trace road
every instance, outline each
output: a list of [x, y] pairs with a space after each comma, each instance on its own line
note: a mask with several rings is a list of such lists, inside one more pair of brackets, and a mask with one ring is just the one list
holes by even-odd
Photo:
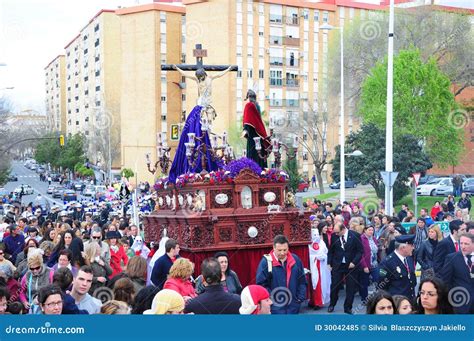
[[[63, 208], [63, 203], [61, 199], [57, 198], [52, 198], [52, 195], [47, 194], [48, 182], [44, 182], [40, 181], [39, 175], [35, 172], [25, 167], [22, 162], [14, 161], [12, 164], [12, 172], [18, 176], [18, 182], [8, 182], [4, 187], [6, 191], [11, 192], [16, 188], [22, 184], [26, 184], [31, 186], [35, 192], [33, 195], [24, 195], [22, 199], [22, 204], [26, 205], [31, 202], [40, 194], [49, 202], [50, 206], [57, 205]], [[85, 197], [78, 195], [78, 201], [88, 197]], [[53, 182], [54, 185], [59, 185], [59, 182]]]

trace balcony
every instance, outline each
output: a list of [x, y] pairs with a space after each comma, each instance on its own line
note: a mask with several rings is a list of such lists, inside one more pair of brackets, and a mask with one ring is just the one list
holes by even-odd
[[272, 66], [281, 66], [286, 65], [287, 67], [291, 67], [298, 68], [299, 66], [299, 60], [295, 58], [272, 57], [271, 57], [270, 56], [269, 63]]
[[283, 41], [283, 45], [294, 46], [299, 46], [300, 44], [300, 40], [299, 38], [286, 37], [282, 38]]
[[299, 25], [299, 20], [298, 16], [285, 16], [284, 20], [287, 25]]
[[281, 107], [283, 106], [284, 100], [282, 99], [270, 99], [269, 102], [270, 107]]
[[298, 107], [299, 105], [299, 100], [293, 99], [270, 99], [269, 102], [270, 107]]
[[288, 87], [299, 87], [299, 79], [286, 79], [285, 77], [284, 82], [284, 84]]
[[269, 40], [270, 45], [282, 45], [283, 43], [283, 37], [275, 36], [271, 36], [270, 35]]
[[283, 85], [283, 81], [282, 78], [270, 78], [270, 86], [275, 86], [280, 87]]
[[270, 23], [275, 24], [282, 24], [283, 22], [283, 17], [282, 15], [270, 14], [269, 21]]

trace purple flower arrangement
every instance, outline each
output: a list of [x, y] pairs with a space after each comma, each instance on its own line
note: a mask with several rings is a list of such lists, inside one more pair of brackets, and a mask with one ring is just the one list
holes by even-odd
[[224, 170], [230, 172], [230, 177], [234, 178], [239, 174], [242, 169], [248, 168], [254, 172], [255, 174], [259, 175], [262, 171], [261, 167], [254, 161], [248, 158], [244, 157], [241, 158], [236, 160], [232, 161], [224, 167]]

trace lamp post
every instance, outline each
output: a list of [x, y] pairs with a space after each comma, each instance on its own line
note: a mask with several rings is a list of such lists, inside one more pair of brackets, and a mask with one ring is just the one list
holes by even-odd
[[340, 146], [340, 199], [341, 205], [345, 200], [345, 147], [344, 110], [344, 71], [343, 67], [344, 57], [344, 47], [343, 43], [344, 39], [343, 32], [344, 32], [343, 27], [336, 27], [326, 23], [321, 25], [320, 29], [324, 31], [328, 31], [336, 29], [340, 30], [340, 57], [341, 61], [340, 66], [340, 72], [341, 76], [340, 85], [340, 134], [339, 138]]

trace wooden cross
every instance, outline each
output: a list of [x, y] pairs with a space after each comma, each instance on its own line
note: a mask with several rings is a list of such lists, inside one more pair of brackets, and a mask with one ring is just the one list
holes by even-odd
[[[193, 51], [193, 56], [196, 57], [196, 65], [190, 64], [176, 64], [181, 70], [186, 71], [195, 71], [201, 68], [207, 71], [223, 71], [229, 68], [230, 65], [203, 65], [203, 57], [207, 57], [207, 50], [202, 48], [202, 44], [196, 44], [196, 48]], [[162, 64], [160, 68], [164, 71], [175, 71], [173, 68], [173, 64]], [[230, 71], [237, 71], [238, 69], [237, 65], [233, 65]]]

